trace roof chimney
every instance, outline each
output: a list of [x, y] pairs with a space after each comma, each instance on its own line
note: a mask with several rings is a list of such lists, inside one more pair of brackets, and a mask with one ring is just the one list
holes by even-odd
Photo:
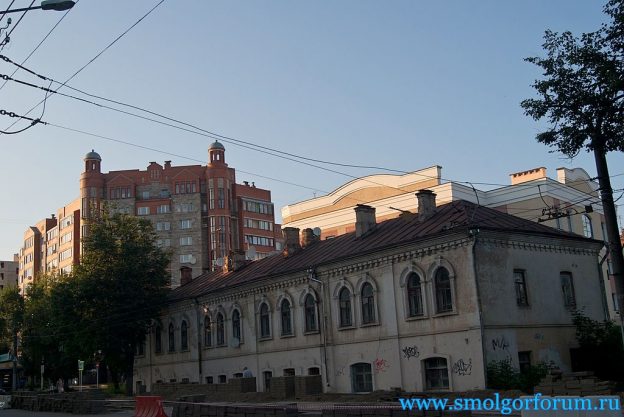
[[171, 161], [169, 160], [167, 161], [165, 161], [164, 168], [167, 169], [171, 168]]
[[244, 251], [234, 251], [227, 256], [225, 260], [225, 264], [224, 266], [226, 271], [229, 272], [238, 270], [243, 267], [247, 263], [246, 256]]
[[299, 235], [300, 228], [286, 227], [282, 229], [283, 236], [285, 240], [284, 247], [284, 255], [289, 256], [301, 250]]
[[361, 204], [357, 204], [354, 209], [356, 213], [356, 237], [359, 237], [367, 233], [375, 228], [376, 224], [376, 214], [375, 216], [376, 209], [370, 206]]
[[436, 195], [432, 190], [423, 189], [416, 193], [416, 196], [418, 200], [418, 217], [419, 221], [423, 221], [431, 217], [435, 213], [436, 207]]
[[304, 248], [309, 246], [318, 241], [319, 240], [319, 236], [317, 236], [311, 228], [307, 228], [303, 230], [303, 240], [302, 245]]

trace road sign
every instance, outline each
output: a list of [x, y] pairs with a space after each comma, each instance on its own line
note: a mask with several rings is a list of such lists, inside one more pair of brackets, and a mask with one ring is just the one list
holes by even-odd
[[78, 369], [79, 371], [83, 371], [84, 369], [84, 361], [80, 360], [78, 360]]

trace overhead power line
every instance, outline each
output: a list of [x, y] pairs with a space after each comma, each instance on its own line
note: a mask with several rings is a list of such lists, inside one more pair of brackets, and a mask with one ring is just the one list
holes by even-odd
[[[13, 32], [18, 26], [29, 10], [25, 10], [20, 17], [17, 22], [8, 33], [6, 36], [4, 41], [0, 41], [0, 50], [1, 52], [9, 41], [10, 41], [10, 37]], [[32, 6], [36, 0], [32, 0], [32, 1], [28, 7], [32, 7]], [[8, 7], [7, 10], [9, 10]]]

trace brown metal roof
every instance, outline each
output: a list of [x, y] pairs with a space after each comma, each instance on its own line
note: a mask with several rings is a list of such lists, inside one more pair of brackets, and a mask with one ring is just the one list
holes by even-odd
[[597, 243], [597, 241], [571, 233], [562, 231], [486, 207], [479, 206], [470, 202], [460, 200], [439, 206], [431, 217], [421, 222], [416, 215], [406, 215], [379, 223], [373, 230], [358, 238], [352, 232], [332, 239], [318, 242], [288, 257], [279, 254], [253, 262], [234, 272], [208, 272], [194, 279], [189, 283], [173, 290], [170, 294], [170, 301], [199, 297], [206, 294], [261, 279], [265, 279], [299, 271], [303, 274], [310, 268], [352, 257], [359, 256], [389, 248], [474, 229], [521, 233]]

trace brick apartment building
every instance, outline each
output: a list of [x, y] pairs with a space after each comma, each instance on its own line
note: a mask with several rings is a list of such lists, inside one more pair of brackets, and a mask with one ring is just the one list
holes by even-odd
[[93, 150], [84, 157], [84, 169], [80, 178], [80, 197], [57, 211], [57, 214], [40, 221], [25, 232], [23, 246], [20, 252], [20, 264], [19, 283], [22, 288], [33, 280], [37, 273], [56, 270], [67, 272], [79, 261], [80, 237], [88, 233], [87, 223], [93, 211], [108, 207], [111, 211], [144, 217], [152, 221], [158, 237], [157, 244], [172, 251], [171, 268], [171, 287], [176, 287], [195, 276], [211, 270], [218, 270], [234, 255], [257, 259], [265, 257], [280, 248], [281, 229], [274, 221], [274, 210], [269, 190], [257, 188], [254, 183], [236, 184], [235, 170], [226, 164], [224, 146], [216, 140], [208, 149], [209, 159], [207, 165], [172, 166], [171, 161], [165, 161], [163, 165], [152, 161], [144, 171], [138, 169], [102, 172], [102, 158]]
[[17, 284], [18, 271], [19, 259], [17, 253], [14, 257], [13, 261], [0, 261], [0, 290], [6, 287], [13, 286]]

